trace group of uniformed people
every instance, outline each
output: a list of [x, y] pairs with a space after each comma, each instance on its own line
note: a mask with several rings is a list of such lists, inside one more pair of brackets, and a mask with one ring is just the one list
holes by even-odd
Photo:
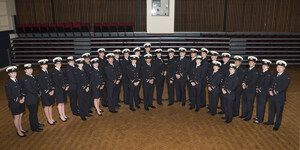
[[[163, 105], [162, 100], [163, 88], [166, 79], [169, 106], [173, 105], [175, 101], [175, 88], [176, 90], [176, 101], [181, 103], [184, 107], [186, 103], [186, 85], [187, 85], [190, 109], [195, 109], [196, 113], [202, 108], [207, 106], [208, 112], [213, 116], [216, 114], [224, 114], [225, 123], [230, 123], [234, 117], [239, 116], [240, 104], [240, 100], [242, 96], [242, 112], [240, 118], [244, 118], [245, 121], [249, 121], [252, 117], [254, 100], [257, 94], [257, 103], [256, 116], [254, 123], [262, 123], [264, 119], [265, 107], [268, 98], [270, 98], [269, 107], [269, 119], [263, 124], [270, 125], [274, 124], [274, 118], [276, 114], [276, 121], [273, 130], [278, 130], [281, 123], [283, 107], [286, 99], [286, 90], [289, 84], [290, 80], [289, 76], [284, 72], [287, 63], [281, 59], [276, 62], [277, 67], [277, 71], [272, 77], [269, 70], [272, 61], [265, 59], [262, 60], [262, 72], [258, 72], [255, 65], [258, 60], [255, 56], [248, 56], [249, 68], [244, 70], [241, 64], [244, 58], [237, 55], [233, 57], [235, 63], [229, 63], [231, 55], [228, 53], [222, 53], [223, 64], [217, 60], [219, 53], [215, 51], [209, 51], [203, 47], [200, 52], [195, 48], [190, 49], [190, 59], [186, 55], [187, 51], [184, 47], [179, 48], [179, 58], [175, 57], [176, 49], [168, 48], [168, 59], [166, 62], [162, 57], [162, 49], [155, 49], [155, 57], [150, 53], [151, 47], [151, 43], [145, 43], [143, 55], [140, 47], [133, 48], [133, 56], [129, 49], [120, 50], [118, 49], [105, 55], [105, 49], [101, 48], [97, 50], [98, 54], [97, 58], [90, 58], [90, 53], [84, 53], [81, 58], [76, 59], [72, 56], [67, 57], [67, 66], [65, 71], [61, 71], [62, 61], [62, 57], [57, 57], [53, 59], [55, 69], [50, 73], [48, 70], [48, 59], [43, 59], [38, 61], [41, 67], [41, 71], [38, 74], [37, 78], [33, 76], [32, 64], [24, 64], [25, 75], [23, 80], [17, 79], [16, 66], [11, 66], [6, 69], [10, 78], [5, 87], [6, 93], [9, 100], [9, 106], [14, 117], [14, 121], [18, 136], [25, 137], [28, 131], [23, 130], [21, 123], [22, 119], [22, 115], [25, 110], [25, 102], [30, 112], [29, 117], [31, 130], [37, 132], [41, 132], [44, 125], [38, 122], [37, 114], [39, 98], [41, 98], [48, 124], [53, 125], [57, 123], [52, 116], [52, 107], [56, 100], [57, 105], [61, 121], [65, 122], [70, 118], [65, 115], [64, 104], [69, 93], [71, 110], [73, 115], [80, 116], [82, 120], [86, 120], [86, 117], [91, 117], [92, 112], [91, 108], [94, 107], [97, 114], [101, 117], [103, 110], [100, 109], [100, 100], [103, 107], [107, 107], [111, 113], [117, 113], [117, 109], [120, 107], [119, 102], [122, 102], [119, 98], [121, 91], [121, 85], [123, 85], [124, 103], [128, 105], [131, 111], [135, 111], [143, 102], [146, 112], [151, 108], [156, 108], [153, 104], [154, 84], [156, 87], [156, 104]], [[206, 87], [208, 91], [209, 105], [206, 104]], [[143, 100], [139, 95], [141, 87], [143, 88]], [[221, 111], [217, 113], [219, 98]], [[211, 61], [207, 57], [210, 52]], [[122, 53], [123, 59], [119, 59]]]

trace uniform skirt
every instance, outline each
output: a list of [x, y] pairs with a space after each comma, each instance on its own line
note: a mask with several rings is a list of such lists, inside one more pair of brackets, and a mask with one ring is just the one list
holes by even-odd
[[54, 104], [54, 95], [51, 96], [47, 93], [42, 93], [41, 97], [42, 99], [42, 105], [45, 106], [50, 106]]
[[96, 99], [100, 98], [100, 89], [95, 87], [92, 87], [91, 92], [92, 90], [92, 97], [93, 99], [98, 98]]
[[65, 103], [67, 100], [67, 94], [65, 90], [61, 88], [62, 89], [59, 89], [55, 88], [55, 90], [54, 94], [55, 92], [54, 96], [55, 94], [56, 103]]
[[25, 104], [24, 103], [22, 104], [15, 104], [14, 107], [10, 107], [10, 109], [12, 113], [12, 115], [18, 115], [24, 112], [25, 110]]

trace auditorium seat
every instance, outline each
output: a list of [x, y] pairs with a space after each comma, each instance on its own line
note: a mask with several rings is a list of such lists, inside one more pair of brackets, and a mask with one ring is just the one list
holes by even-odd
[[35, 24], [33, 27], [33, 33], [40, 33], [41, 31], [41, 27], [40, 29], [41, 25], [39, 24]]
[[57, 25], [55, 24], [50, 24], [49, 28], [49, 32], [56, 32], [57, 30]]
[[43, 33], [47, 33], [49, 30], [49, 25], [47, 24], [42, 24], [40, 28], [41, 32]]
[[25, 32], [28, 33], [32, 33], [32, 31], [33, 25], [31, 24], [27, 24], [25, 27]]
[[133, 23], [126, 23], [126, 32], [133, 32]]
[[102, 32], [102, 24], [100, 23], [95, 23], [94, 26], [94, 32]]
[[90, 31], [89, 28], [89, 23], [82, 23], [81, 28], [81, 32], [89, 32]]
[[79, 23], [74, 23], [72, 29], [73, 32], [81, 32], [81, 24]]
[[65, 30], [64, 29], [65, 25], [62, 23], [61, 23], [57, 25], [56, 30], [58, 32], [64, 32]]
[[72, 23], [65, 23], [64, 30], [66, 32], [72, 32]]
[[118, 26], [118, 32], [125, 32], [125, 23], [119, 23]]
[[111, 23], [110, 26], [110, 32], [118, 32], [117, 29], [118, 28], [118, 24], [116, 23]]
[[103, 23], [102, 26], [102, 32], [109, 32], [110, 31], [109, 27], [109, 23]]

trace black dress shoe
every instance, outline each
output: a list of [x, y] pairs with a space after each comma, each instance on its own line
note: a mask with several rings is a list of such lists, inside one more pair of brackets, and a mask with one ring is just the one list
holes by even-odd
[[102, 116], [102, 113], [101, 113], [99, 114], [98, 115], [98, 116]]
[[65, 119], [69, 120], [71, 118], [67, 117]]
[[279, 129], [279, 127], [274, 127], [273, 129], [274, 131], [278, 131]]
[[139, 109], [140, 109], [140, 106], [138, 105], [134, 106]]
[[129, 109], [132, 111], [136, 111], [136, 109], [132, 108]]
[[249, 121], [251, 119], [247, 118], [242, 119], [245, 121]]
[[122, 106], [118, 104], [114, 105], [117, 107], [121, 107]]
[[239, 115], [233, 115], [233, 117], [237, 117]]
[[162, 106], [163, 104], [162, 103], [158, 103], [158, 105]]
[[262, 123], [265, 125], [273, 125], [273, 123], [267, 122]]
[[43, 130], [44, 129], [38, 128], [31, 131], [36, 132], [42, 132]]
[[173, 103], [169, 103], [168, 106], [174, 105], [173, 104]]
[[261, 123], [257, 120], [253, 121], [253, 123], [257, 124]]
[[113, 113], [117, 113], [119, 111], [114, 110], [109, 112]]
[[247, 116], [241, 116], [238, 118], [245, 118]]
[[23, 133], [28, 133], [28, 130], [23, 130], [25, 131], [20, 131]]
[[63, 120], [59, 117], [62, 122], [67, 122], [67, 119]]
[[149, 108], [147, 107], [143, 108], [147, 111], [149, 111]]
[[46, 125], [42, 124], [39, 124], [38, 127], [44, 127]]
[[53, 122], [56, 123], [58, 122], [54, 120]]
[[94, 115], [89, 114], [85, 115], [88, 117], [92, 117]]
[[218, 114], [225, 114], [225, 112], [221, 111], [222, 112], [218, 112]]
[[212, 114], [210, 115], [215, 116], [217, 114]]
[[82, 117], [80, 118], [84, 121], [88, 120], [84, 117]]
[[108, 105], [101, 105], [104, 107], [108, 107]]
[[91, 110], [89, 110], [88, 113], [93, 113], [93, 111]]
[[226, 120], [224, 123], [230, 123], [231, 121]]
[[195, 109], [194, 108], [194, 107], [190, 107], [189, 110]]
[[150, 107], [154, 109], [157, 108], [155, 106], [151, 105]]
[[20, 137], [26, 137], [26, 135], [25, 134], [21, 136], [21, 135], [18, 134], [18, 132], [15, 133]]
[[100, 110], [100, 112], [105, 112], [102, 110]]
[[47, 123], [51, 125], [55, 125], [54, 121], [52, 124], [51, 124], [48, 120]]
[[196, 107], [195, 112], [197, 112], [201, 109], [199, 108], [197, 108]]
[[200, 108], [202, 108], [206, 106], [207, 105], [201, 105]]
[[221, 117], [221, 119], [227, 120], [227, 118], [225, 117]]
[[253, 120], [258, 120], [258, 118], [253, 118]]
[[185, 103], [183, 103], [182, 106], [185, 106]]

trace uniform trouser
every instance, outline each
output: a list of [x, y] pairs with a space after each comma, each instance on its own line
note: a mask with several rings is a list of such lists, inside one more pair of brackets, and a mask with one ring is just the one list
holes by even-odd
[[177, 101], [181, 101], [183, 105], [184, 103], [185, 105], [186, 99], [186, 93], [185, 89], [186, 81], [187, 81], [186, 76], [182, 76], [184, 77], [180, 77], [179, 79], [176, 79], [176, 97]]
[[[138, 87], [138, 93], [140, 93], [140, 91], [142, 84], [139, 84]], [[141, 99], [142, 99], [140, 96], [140, 94], [137, 95], [139, 95], [138, 98], [138, 102], [141, 103]], [[142, 81], [141, 80], [141, 82], [142, 82]]]
[[108, 105], [107, 98], [107, 89], [105, 84], [104, 87], [101, 91], [100, 89], [100, 96], [102, 107], [104, 105]]
[[153, 105], [153, 92], [154, 88], [153, 84], [148, 83], [144, 82], [143, 88], [144, 96], [144, 107], [146, 108]]
[[245, 116], [245, 119], [251, 119], [253, 112], [253, 106], [255, 95], [255, 89], [254, 92], [247, 90], [246, 89], [243, 93], [242, 102], [242, 116]]
[[38, 114], [38, 103], [30, 105], [27, 105], [29, 110], [29, 116], [30, 126], [31, 130], [36, 130], [39, 126], [38, 117], [37, 112]]
[[257, 94], [257, 107], [256, 111], [257, 109], [256, 115], [257, 117], [259, 122], [263, 122], [264, 118], [265, 110], [265, 106], [267, 101], [268, 95], [268, 91], [264, 91], [262, 92]]
[[90, 104], [91, 94], [90, 96], [91, 92], [90, 91], [88, 92], [85, 91], [85, 89], [78, 89], [78, 91], [77, 89], [78, 93], [79, 109], [81, 118], [84, 118], [88, 113]]
[[121, 88], [121, 84], [122, 84], [120, 79], [120, 83], [117, 85], [116, 86], [115, 95], [114, 93], [115, 99], [115, 104], [117, 105], [120, 101], [119, 97], [120, 97]]
[[114, 95], [116, 95], [117, 85], [113, 83], [108, 82], [106, 85], [107, 85], [107, 98], [109, 111], [115, 111], [115, 104], [117, 103], [116, 101], [116, 97], [118, 97]]
[[191, 87], [192, 87], [190, 82], [187, 82], [188, 94], [190, 102], [191, 102], [192, 95], [191, 94]]
[[222, 92], [220, 96], [220, 97], [221, 111], [225, 113], [226, 111], [225, 98], [225, 96]]
[[156, 78], [155, 82], [156, 86], [156, 95], [157, 99], [156, 97], [157, 103], [158, 104], [162, 103], [162, 97], [164, 85], [164, 78]]
[[129, 88], [130, 84], [128, 78], [124, 77], [123, 77], [122, 81], [123, 79], [123, 91], [124, 103], [127, 104], [129, 103]]
[[234, 116], [238, 116], [239, 115], [240, 105], [240, 101], [242, 92], [242, 88], [238, 88], [235, 93], [235, 99], [233, 104], [234, 108], [233, 113]]
[[276, 114], [276, 120], [275, 124], [274, 128], [275, 127], [279, 128], [281, 124], [282, 119], [282, 115], [284, 107], [284, 103], [286, 102], [280, 99], [276, 98], [276, 96], [270, 96], [269, 109], [269, 115], [268, 122], [270, 123], [274, 123], [274, 118]]
[[227, 121], [231, 122], [233, 118], [233, 103], [235, 99], [235, 94], [234, 92], [229, 94], [228, 93], [223, 96], [225, 96], [225, 100], [226, 110], [225, 108], [226, 117]]
[[191, 84], [191, 107], [195, 107], [195, 104], [198, 109], [200, 108], [201, 98], [201, 89], [202, 89], [201, 85], [192, 86]]
[[220, 90], [218, 89], [213, 89], [213, 90], [209, 92], [209, 110], [211, 114], [216, 114], [217, 110], [218, 101], [220, 93]]
[[175, 84], [174, 80], [172, 84], [170, 84], [170, 80], [167, 80], [167, 84], [168, 94], [169, 104], [173, 104], [174, 102], [174, 95], [175, 97], [174, 93], [174, 88]]
[[133, 83], [130, 83], [129, 88], [129, 95], [128, 93], [129, 97], [129, 101], [128, 99], [129, 106], [130, 108], [134, 108], [133, 105], [133, 99], [134, 101], [135, 106], [137, 106], [139, 105], [138, 97], [139, 95], [138, 89], [139, 85], [135, 86], [134, 85]]
[[78, 114], [78, 108], [79, 110], [78, 105], [78, 100], [77, 91], [75, 90], [69, 90], [68, 92], [70, 99], [70, 105], [73, 116], [74, 115]]
[[201, 87], [201, 92], [200, 105], [201, 107], [206, 106], [206, 93], [205, 88], [206, 90], [205, 86], [206, 88], [206, 83], [205, 83], [201, 85], [202, 89]]

